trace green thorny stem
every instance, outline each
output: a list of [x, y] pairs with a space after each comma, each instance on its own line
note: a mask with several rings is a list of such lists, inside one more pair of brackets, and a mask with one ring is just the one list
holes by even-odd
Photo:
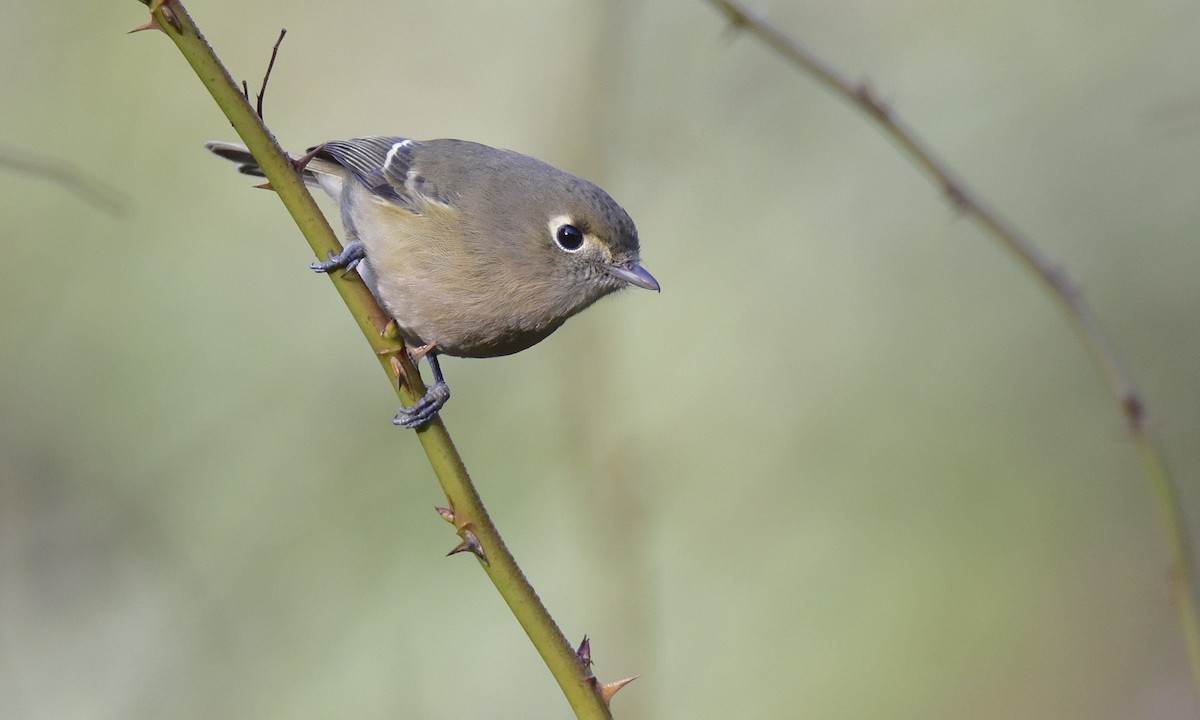
[[[607, 701], [612, 695], [592, 675], [588, 665], [574, 652], [518, 566], [489, 517], [461, 459], [440, 417], [435, 419], [416, 432], [451, 507], [441, 513], [453, 524], [464, 542], [459, 548], [473, 552], [550, 670], [579, 719], [611, 719]], [[152, 20], [145, 28], [162, 30], [177, 46], [255, 158], [318, 258], [342, 249], [335, 234], [304, 185], [301, 176], [211, 48], [179, 0], [139, 0], [150, 8]], [[404, 403], [411, 404], [425, 393], [424, 385], [393, 325], [363, 283], [353, 274], [345, 278], [333, 272], [329, 276]]]
[[729, 17], [735, 27], [743, 28], [835, 94], [847, 100], [877, 122], [887, 135], [937, 184], [956, 208], [974, 219], [997, 242], [1024, 266], [1056, 301], [1104, 379], [1126, 421], [1156, 498], [1172, 560], [1172, 599], [1177, 608], [1190, 663], [1194, 688], [1200, 696], [1200, 608], [1191, 544], [1176, 485], [1166, 465], [1163, 452], [1151, 431], [1146, 403], [1074, 283], [1061, 267], [1049, 261], [1023, 234], [983, 203], [865, 83], [853, 81], [806, 48], [799, 40], [767, 21], [762, 14], [736, 0], [710, 0]]

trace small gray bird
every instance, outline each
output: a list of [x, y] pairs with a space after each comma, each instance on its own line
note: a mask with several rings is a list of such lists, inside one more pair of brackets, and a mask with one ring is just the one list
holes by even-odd
[[[638, 233], [628, 214], [600, 187], [528, 156], [467, 141], [447, 139], [419, 141], [398, 137], [372, 137], [328, 142], [310, 150], [311, 159], [302, 171], [307, 184], [318, 186], [339, 202], [346, 235], [344, 251], [310, 267], [319, 272], [356, 269], [412, 348], [425, 348], [435, 381], [417, 404], [401, 408], [393, 423], [416, 429], [431, 420], [449, 399], [449, 391], [437, 359], [439, 354], [462, 357], [495, 357], [518, 352], [540, 342], [572, 316], [603, 297], [628, 285], [659, 291], [659, 283], [640, 265]], [[244, 174], [263, 176], [260, 168], [244, 146], [212, 141], [205, 146], [217, 155], [237, 163]]]

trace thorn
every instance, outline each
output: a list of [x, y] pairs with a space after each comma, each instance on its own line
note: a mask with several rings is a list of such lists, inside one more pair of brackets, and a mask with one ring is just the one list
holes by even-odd
[[148, 30], [157, 30], [161, 32], [163, 30], [155, 18], [151, 16], [150, 20], [144, 24], [128, 31], [126, 34], [132, 34]]
[[[398, 342], [400, 339], [400, 331], [397, 323], [394, 318], [389, 318], [383, 328], [378, 335], [383, 339]], [[386, 348], [377, 352], [378, 356], [395, 356], [406, 348], [402, 347]]]
[[1122, 400], [1122, 407], [1131, 426], [1136, 431], [1140, 431], [1144, 429], [1146, 422], [1146, 411], [1145, 404], [1135, 391], [1129, 391]]
[[[324, 148], [324, 144], [309, 149], [305, 154], [293, 160], [292, 163], [298, 173], [302, 173], [315, 156]], [[280, 39], [282, 40], [282, 34]]]
[[[413, 386], [409, 381], [409, 378], [404, 366], [397, 357], [399, 350], [380, 353], [382, 355], [390, 355], [390, 365], [393, 372], [398, 380], [398, 388], [408, 387], [412, 390]], [[419, 378], [419, 370], [418, 372], [418, 380]]]
[[257, 189], [275, 190], [269, 181], [252, 186]]
[[590, 641], [587, 635], [584, 636], [576, 652], [576, 654], [579, 659], [587, 668], [591, 668], [592, 662], [590, 647]]
[[408, 351], [411, 361], [416, 364], [430, 352], [434, 350], [436, 346], [436, 342], [431, 342], [417, 348], [409, 348]]
[[469, 530], [464, 530], [464, 540], [449, 552], [446, 557], [466, 551], [470, 551], [485, 565], [489, 564], [483, 549], [474, 533]]
[[598, 691], [606, 706], [609, 706], [614, 695], [627, 685], [640, 677], [635, 675], [612, 683], [599, 685]]
[[164, 5], [162, 8], [162, 13], [167, 21], [177, 33], [182, 33], [182, 26], [172, 10], [168, 6]]
[[152, 16], [157, 11], [161, 10], [164, 18], [172, 27], [178, 33], [182, 33], [182, 27], [178, 19], [169, 6], [170, 0], [151, 0], [148, 6]]
[[398, 380], [399, 385], [402, 387], [409, 384], [408, 383], [407, 375], [403, 366], [395, 355], [393, 354], [390, 359], [391, 368]]
[[454, 512], [451, 508], [441, 507], [435, 507], [436, 512], [447, 522], [451, 524], [455, 524], [456, 517]]

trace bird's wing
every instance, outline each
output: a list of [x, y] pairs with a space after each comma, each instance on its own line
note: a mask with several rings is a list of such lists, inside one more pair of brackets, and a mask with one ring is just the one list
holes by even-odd
[[414, 164], [414, 154], [423, 144], [407, 138], [388, 136], [371, 137], [326, 142], [317, 153], [317, 157], [325, 156], [349, 170], [355, 178], [373, 194], [402, 206], [412, 212], [421, 212], [421, 205], [431, 202], [448, 205], [447, 199], [442, 197], [435, 186], [419, 173]]

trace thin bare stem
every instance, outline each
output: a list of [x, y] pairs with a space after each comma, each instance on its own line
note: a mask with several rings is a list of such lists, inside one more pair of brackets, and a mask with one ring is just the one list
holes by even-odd
[[[438, 511], [454, 525], [500, 593], [546, 663], [578, 718], [611, 719], [603, 691], [564, 637], [516, 563], [491, 520], [441, 419], [436, 419], [416, 432], [451, 507]], [[296, 167], [270, 134], [243, 89], [234, 82], [200, 32], [180, 0], [140, 0], [151, 9], [153, 20], [148, 26], [161, 30], [174, 42], [245, 143], [319, 259], [341, 248], [333, 231], [306, 188]], [[412, 404], [426, 391], [405, 347], [389, 324], [389, 319], [364, 284], [353, 277], [330, 272], [329, 276], [404, 403]]]
[[1082, 295], [1062, 267], [1048, 260], [1026, 237], [979, 198], [864, 82], [849, 78], [809, 50], [799, 40], [768, 21], [763, 14], [736, 0], [711, 0], [738, 28], [743, 28], [833, 92], [864, 112], [943, 190], [951, 204], [975, 220], [997, 242], [1012, 254], [1046, 289], [1059, 306], [1104, 379], [1126, 421], [1156, 497], [1166, 537], [1172, 556], [1173, 592], [1188, 653], [1195, 690], [1200, 694], [1200, 613], [1192, 548], [1175, 483], [1165, 464], [1164, 454], [1151, 431], [1145, 402]]
[[107, 213], [114, 216], [122, 216], [128, 209], [128, 199], [118, 190], [97, 178], [89, 176], [67, 162], [5, 147], [0, 147], [0, 168], [8, 168], [21, 173], [46, 179], [62, 187]]

